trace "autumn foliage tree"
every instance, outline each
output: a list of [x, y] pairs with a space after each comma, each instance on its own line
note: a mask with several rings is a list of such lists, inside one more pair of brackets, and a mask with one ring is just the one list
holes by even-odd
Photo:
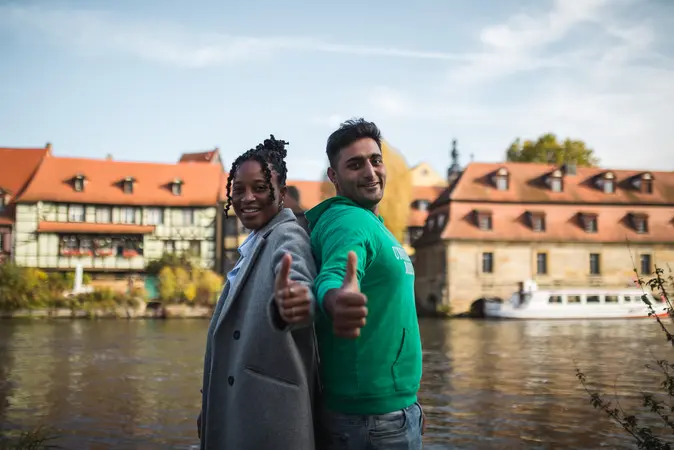
[[568, 163], [586, 167], [593, 167], [598, 165], [599, 159], [594, 155], [594, 151], [586, 146], [583, 141], [567, 139], [560, 142], [554, 134], [548, 133], [541, 136], [535, 141], [526, 140], [522, 142], [519, 138], [511, 144], [506, 153], [506, 160], [513, 162], [524, 162], [547, 163], [558, 165]]
[[[380, 205], [380, 213], [384, 219], [385, 225], [398, 240], [402, 243], [410, 211], [409, 206], [412, 200], [412, 174], [403, 156], [386, 141], [382, 141], [382, 155], [387, 171], [387, 182], [383, 199]], [[321, 183], [321, 201], [332, 197], [336, 194], [334, 185], [325, 174]]]
[[382, 155], [387, 171], [387, 182], [383, 199], [380, 204], [380, 213], [384, 219], [385, 224], [388, 229], [396, 238], [399, 242], [403, 242], [404, 234], [407, 227], [410, 211], [410, 204], [412, 200], [412, 174], [403, 156], [386, 141], [382, 141]]

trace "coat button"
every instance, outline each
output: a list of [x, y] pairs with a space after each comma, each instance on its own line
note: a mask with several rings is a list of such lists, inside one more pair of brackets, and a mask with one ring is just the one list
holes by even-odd
[[233, 337], [236, 341], [237, 340], [240, 338], [240, 333], [237, 329], [235, 332], [234, 330]]
[[228, 378], [228, 383], [231, 387], [234, 383], [234, 377], [230, 376]]

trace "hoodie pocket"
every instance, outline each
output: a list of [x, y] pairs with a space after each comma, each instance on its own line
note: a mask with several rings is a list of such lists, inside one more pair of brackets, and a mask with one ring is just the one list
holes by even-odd
[[392, 377], [396, 391], [407, 391], [416, 389], [418, 384], [416, 373], [415, 360], [409, 340], [409, 332], [403, 327], [401, 340], [396, 359], [392, 367]]

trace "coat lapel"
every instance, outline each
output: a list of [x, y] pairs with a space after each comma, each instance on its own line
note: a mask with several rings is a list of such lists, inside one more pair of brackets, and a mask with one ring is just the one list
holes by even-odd
[[281, 211], [266, 225], [258, 231], [259, 234], [254, 247], [250, 254], [245, 260], [236, 277], [234, 285], [229, 287], [229, 291], [224, 298], [224, 304], [220, 312], [214, 332], [218, 329], [232, 305], [236, 300], [244, 286], [249, 275], [261, 251], [264, 247], [268, 236], [278, 224], [294, 219], [294, 214], [291, 210], [286, 208]]

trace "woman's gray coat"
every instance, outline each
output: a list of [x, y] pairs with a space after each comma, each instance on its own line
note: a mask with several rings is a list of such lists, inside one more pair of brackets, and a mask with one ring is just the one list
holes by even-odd
[[310, 450], [314, 449], [314, 433], [312, 411], [316, 362], [315, 339], [311, 320], [304, 326], [281, 329], [277, 310], [273, 302], [274, 280], [284, 253], [292, 255], [290, 279], [311, 285], [316, 274], [316, 269], [307, 233], [299, 225], [291, 209], [283, 209], [264, 227], [257, 231], [257, 239], [248, 257], [243, 262], [233, 286], [225, 285], [209, 327], [203, 377], [201, 448], [212, 450]]

